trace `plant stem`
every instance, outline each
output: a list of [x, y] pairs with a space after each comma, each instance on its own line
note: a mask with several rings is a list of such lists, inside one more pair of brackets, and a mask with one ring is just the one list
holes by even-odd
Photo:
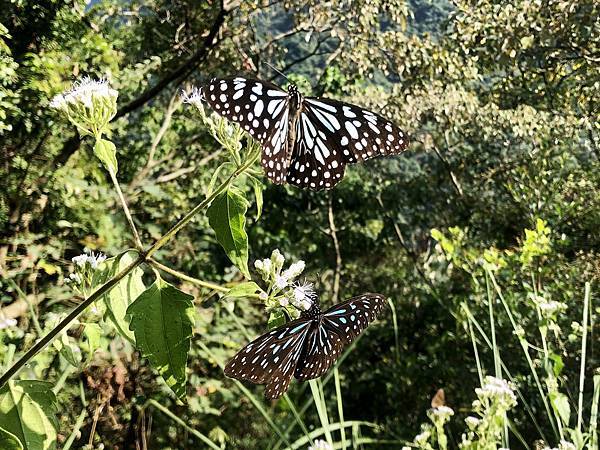
[[0, 377], [0, 388], [6, 384], [24, 365], [51, 342], [66, 328], [90, 305], [108, 292], [135, 268], [150, 258], [150, 256], [161, 248], [182, 228], [190, 222], [195, 214], [210, 204], [212, 200], [226, 189], [232, 181], [254, 163], [254, 162], [261, 152], [257, 151], [250, 154], [247, 160], [216, 189], [213, 193], [194, 208], [187, 214], [149, 248], [148, 251], [139, 253], [137, 258], [129, 265], [97, 289], [87, 298], [76, 307], [47, 334], [39, 340], [16, 362]]
[[143, 245], [129, 209], [126, 201], [115, 174], [113, 169], [109, 168], [109, 172], [111, 179], [119, 197], [124, 212], [130, 227], [133, 234], [135, 246], [139, 251], [143, 251]]
[[230, 289], [224, 286], [212, 283], [195, 278], [173, 269], [160, 263], [152, 258], [147, 258], [147, 261], [152, 265], [159, 269], [176, 277], [194, 284], [210, 289], [222, 292], [228, 292]]
[[577, 429], [581, 434], [582, 430], [583, 397], [585, 374], [585, 367], [587, 340], [588, 309], [590, 296], [590, 283], [586, 281], [585, 286], [583, 312], [583, 321], [582, 326], [583, 328], [582, 339], [581, 362], [580, 367], [579, 387], [578, 408]]
[[0, 388], [32, 358], [40, 351], [44, 348], [89, 306], [112, 288], [132, 270], [144, 261], [144, 257], [141, 253], [138, 258], [111, 279], [102, 285], [87, 298], [76, 307], [48, 333], [40, 339], [16, 362], [0, 377]]
[[211, 448], [218, 450], [222, 449], [206, 436], [198, 431], [190, 427], [179, 417], [174, 414], [162, 405], [154, 400], [150, 399], [145, 405], [151, 405], [159, 410], [164, 414], [184, 428], [193, 435], [199, 439]]

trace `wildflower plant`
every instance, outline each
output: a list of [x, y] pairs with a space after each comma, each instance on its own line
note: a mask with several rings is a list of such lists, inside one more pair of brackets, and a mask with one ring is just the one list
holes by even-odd
[[265, 283], [267, 287], [259, 296], [263, 300], [267, 310], [271, 312], [270, 326], [276, 326], [284, 321], [284, 311], [290, 318], [298, 318], [301, 312], [310, 309], [316, 297], [312, 283], [296, 281], [305, 269], [305, 262], [301, 260], [293, 263], [284, 269], [285, 258], [277, 248], [272, 253], [270, 258], [255, 261], [254, 265], [257, 272]]
[[74, 271], [65, 279], [65, 283], [70, 284], [75, 291], [84, 295], [86, 295], [91, 292], [94, 287], [98, 284], [98, 278], [99, 270], [107, 258], [104, 254], [100, 253], [97, 254], [91, 251], [87, 251], [72, 258]]

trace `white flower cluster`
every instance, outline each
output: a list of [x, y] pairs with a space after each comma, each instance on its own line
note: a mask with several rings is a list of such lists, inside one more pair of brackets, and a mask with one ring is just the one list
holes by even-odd
[[103, 263], [107, 258], [105, 254], [90, 252], [86, 250], [85, 253], [76, 256], [71, 259], [75, 267], [75, 272], [71, 273], [68, 278], [65, 279], [65, 283], [71, 283], [76, 286], [77, 289], [84, 289], [86, 284], [91, 283], [93, 272], [98, 269], [99, 265]]
[[514, 386], [508, 381], [491, 376], [486, 376], [485, 380], [481, 388], [476, 388], [475, 391], [481, 402], [487, 399], [503, 404], [507, 410], [508, 409], [516, 405], [517, 401], [514, 392]]
[[444, 405], [442, 406], [435, 407], [431, 409], [431, 414], [434, 416], [445, 418], [445, 419], [450, 417], [454, 415], [454, 410], [451, 408], [447, 406]]
[[[255, 261], [254, 265], [257, 271], [268, 285], [268, 290], [262, 297], [270, 307], [279, 306], [286, 307], [290, 304], [300, 310], [308, 310], [312, 305], [316, 297], [312, 283], [301, 283], [293, 281], [301, 275], [305, 268], [305, 263], [301, 260], [291, 264], [287, 269], [283, 270], [285, 259], [279, 250], [275, 248], [270, 258]], [[275, 299], [277, 303], [269, 305], [268, 299]]]
[[557, 448], [556, 447], [552, 448], [548, 446], [544, 447], [543, 450], [577, 450], [577, 449], [576, 445], [572, 443], [565, 440], [561, 440]]
[[117, 107], [116, 103], [119, 92], [111, 88], [106, 79], [94, 80], [88, 77], [85, 77], [73, 84], [72, 88], [65, 92], [55, 96], [50, 103], [49, 106], [62, 112], [67, 116], [69, 120], [85, 133], [92, 135], [104, 131], [109, 121], [113, 118], [117, 111]]
[[535, 295], [530, 298], [539, 309], [542, 317], [547, 318], [553, 318], [559, 313], [567, 309], [567, 305], [564, 303], [551, 300], [539, 295]]
[[308, 447], [308, 450], [333, 450], [333, 449], [332, 445], [327, 442], [323, 440], [314, 440], [314, 445]]

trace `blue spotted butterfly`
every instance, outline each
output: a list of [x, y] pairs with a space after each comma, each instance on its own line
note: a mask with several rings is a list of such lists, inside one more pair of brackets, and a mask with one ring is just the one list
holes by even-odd
[[408, 144], [408, 136], [391, 122], [372, 112], [351, 104], [324, 98], [304, 97], [293, 83], [286, 92], [269, 82], [241, 77], [214, 79], [200, 89], [201, 98], [209, 104], [213, 110], [227, 119], [237, 123], [263, 146], [261, 163], [269, 179], [276, 184], [288, 183], [303, 188], [318, 190], [331, 188], [342, 179], [346, 164], [364, 161], [375, 157], [398, 154], [404, 151]]
[[228, 362], [224, 369], [225, 375], [232, 378], [249, 381], [256, 384], [266, 384], [265, 395], [266, 399], [275, 399], [284, 394], [288, 389], [292, 376], [301, 381], [317, 378], [329, 370], [339, 356], [343, 348], [350, 343], [379, 315], [387, 301], [382, 295], [367, 293], [335, 305], [321, 313], [318, 299], [314, 300], [310, 309], [302, 312], [300, 317], [261, 336], [244, 347]]

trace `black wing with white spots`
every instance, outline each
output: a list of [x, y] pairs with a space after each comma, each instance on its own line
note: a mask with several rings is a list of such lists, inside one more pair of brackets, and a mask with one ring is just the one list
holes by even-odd
[[372, 112], [356, 106], [330, 99], [314, 98], [304, 98], [302, 112], [296, 125], [297, 133], [287, 178], [288, 182], [303, 188], [317, 190], [331, 188], [342, 179], [346, 163], [361, 162], [375, 157], [398, 154], [404, 151], [408, 144], [408, 138], [401, 130], [389, 121]]
[[381, 312], [386, 304], [386, 298], [379, 294], [364, 294], [335, 305], [327, 310], [323, 314], [323, 319], [324, 327], [336, 333], [342, 340], [344, 344], [350, 344]]
[[319, 377], [328, 371], [340, 355], [345, 343], [340, 336], [335, 332], [327, 328], [321, 323], [316, 323], [308, 336], [301, 356], [294, 374], [295, 378], [301, 381], [305, 381]]
[[203, 97], [216, 112], [237, 123], [261, 144], [263, 148], [261, 163], [269, 179], [277, 184], [287, 183], [303, 188], [317, 190], [333, 188], [343, 177], [346, 164], [361, 162], [374, 157], [398, 154], [405, 150], [408, 144], [408, 138], [399, 128], [379, 115], [354, 105], [330, 99], [303, 97], [294, 85], [290, 85], [287, 93], [271, 83], [242, 77], [214, 79], [202, 89]]
[[206, 102], [210, 105], [213, 110], [227, 119], [237, 123], [254, 138], [260, 142], [263, 148], [261, 163], [268, 177], [274, 182], [278, 184], [285, 182], [288, 161], [287, 146], [289, 119], [288, 94], [272, 83], [241, 77], [231, 77], [233, 78], [215, 79], [201, 89]]
[[328, 371], [338, 358], [345, 345], [353, 341], [381, 311], [386, 303], [384, 297], [378, 294], [365, 294], [334, 306], [321, 314], [317, 300], [309, 311], [303, 312], [301, 318], [273, 330], [261, 336], [240, 350], [225, 366], [225, 375], [237, 379], [250, 381], [256, 384], [266, 384], [265, 396], [268, 400], [277, 398], [286, 393], [293, 375], [301, 382], [316, 378]]

